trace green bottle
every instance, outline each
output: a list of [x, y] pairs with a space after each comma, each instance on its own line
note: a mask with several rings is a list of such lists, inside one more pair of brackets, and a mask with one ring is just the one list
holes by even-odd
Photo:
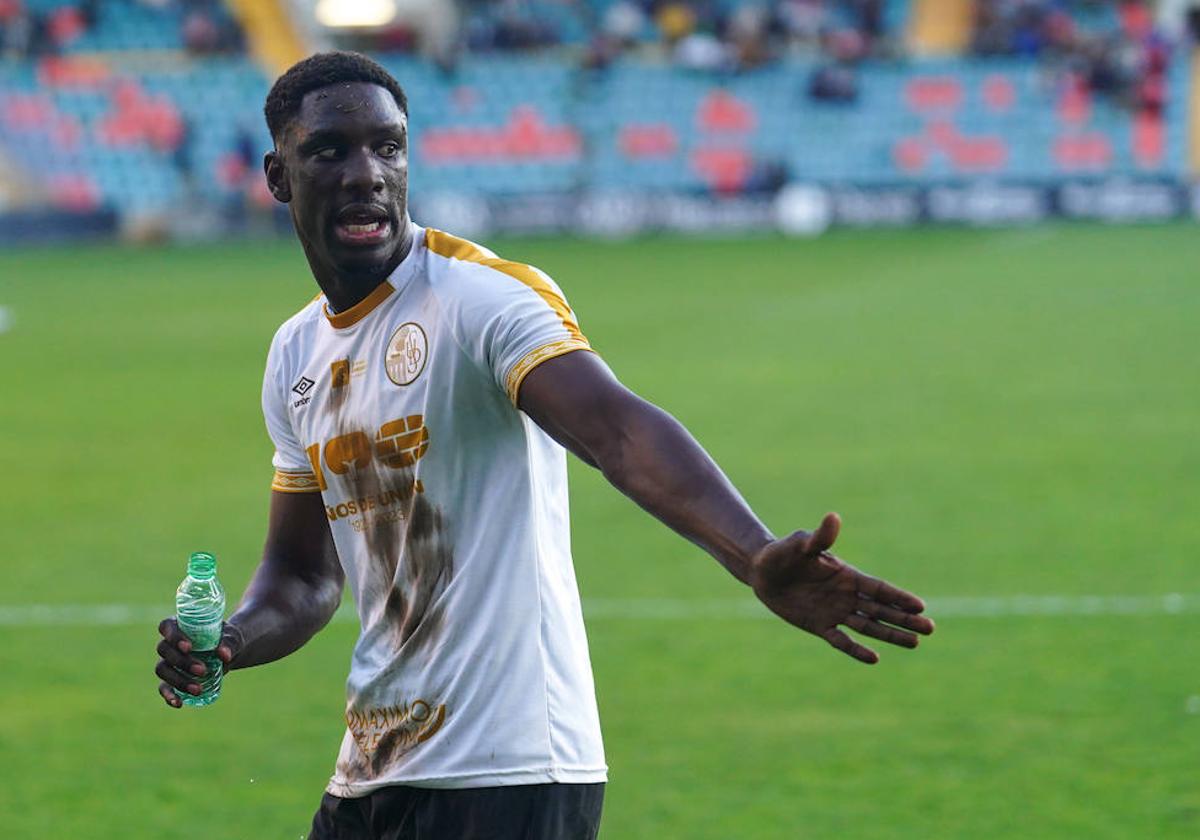
[[191, 675], [193, 680], [201, 686], [202, 692], [198, 695], [178, 691], [175, 692], [185, 706], [204, 706], [215, 702], [219, 696], [224, 665], [215, 653], [221, 638], [225, 608], [225, 593], [216, 575], [216, 559], [211, 553], [195, 552], [189, 558], [187, 575], [178, 588], [176, 595], [176, 618], [180, 629], [192, 642], [191, 655], [205, 664], [207, 671], [201, 676]]

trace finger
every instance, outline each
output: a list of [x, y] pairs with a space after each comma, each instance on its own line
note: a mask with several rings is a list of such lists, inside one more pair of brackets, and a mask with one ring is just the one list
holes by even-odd
[[909, 648], [915, 648], [918, 644], [918, 637], [911, 633], [883, 624], [856, 613], [849, 616], [843, 623], [860, 633], [894, 645]]
[[857, 588], [859, 592], [880, 603], [893, 605], [909, 613], [919, 613], [924, 611], [925, 607], [923, 600], [911, 593], [894, 586], [882, 580], [859, 572], [860, 577]]
[[831, 628], [821, 636], [836, 649], [866, 664], [876, 664], [879, 656], [872, 650], [856, 642], [843, 632], [835, 628]]
[[155, 673], [163, 682], [176, 689], [196, 695], [200, 694], [202, 690], [200, 685], [190, 676], [180, 672], [169, 665], [166, 661], [160, 660], [155, 667]]
[[841, 520], [839, 514], [831, 512], [826, 514], [818, 528], [809, 536], [804, 549], [806, 554], [818, 554], [827, 550], [833, 545], [840, 531]]
[[181, 652], [188, 653], [191, 649], [191, 642], [188, 638], [178, 626], [176, 619], [168, 617], [159, 623], [158, 630], [170, 643], [178, 648]]
[[160, 657], [166, 661], [170, 666], [181, 672], [187, 672], [199, 676], [204, 674], [207, 669], [202, 662], [181, 652], [165, 638], [157, 645], [156, 650]]
[[164, 682], [159, 684], [159, 692], [166, 703], [174, 708], [181, 708], [182, 702], [167, 683]]
[[907, 612], [860, 596], [860, 603], [857, 607], [857, 611], [882, 622], [886, 622], [925, 635], [931, 634], [935, 628], [935, 623], [926, 616]]

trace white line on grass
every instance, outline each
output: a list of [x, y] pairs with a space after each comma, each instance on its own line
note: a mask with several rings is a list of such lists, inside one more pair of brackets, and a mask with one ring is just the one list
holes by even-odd
[[[1052, 595], [972, 596], [930, 598], [927, 613], [935, 619], [960, 618], [968, 619], [1019, 616], [1048, 616], [1154, 615], [1200, 613], [1200, 594], [1167, 593], [1162, 595]], [[636, 598], [598, 598], [584, 600], [584, 614], [590, 620], [616, 619], [662, 621], [705, 619], [710, 620], [737, 620], [774, 618], [763, 606], [748, 598], [711, 600]], [[54, 605], [0, 605], [0, 626], [15, 627], [57, 626], [108, 626], [154, 624], [169, 613], [169, 605]], [[350, 608], [344, 606], [334, 618], [339, 621], [355, 621], [355, 615]]]

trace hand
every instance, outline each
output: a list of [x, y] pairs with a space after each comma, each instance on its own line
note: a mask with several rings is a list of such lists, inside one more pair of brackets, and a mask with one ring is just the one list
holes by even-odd
[[[189, 655], [192, 649], [192, 642], [179, 627], [175, 618], [166, 618], [158, 625], [158, 631], [163, 638], [156, 647], [160, 658], [155, 667], [155, 673], [161, 680], [158, 689], [165, 702], [175, 708], [181, 708], [182, 702], [174, 690], [195, 695], [201, 694], [201, 687], [193, 678], [205, 675], [206, 667], [200, 660]], [[235, 654], [242, 646], [241, 635], [236, 628], [226, 623], [223, 628], [222, 637], [216, 652], [227, 671]]]
[[750, 581], [756, 595], [767, 607], [790, 623], [827, 641], [831, 646], [866, 664], [875, 664], [879, 657], [874, 651], [856, 642], [837, 626], [843, 625], [865, 635], [902, 647], [916, 648], [919, 634], [928, 635], [934, 631], [934, 622], [921, 614], [926, 605], [918, 597], [859, 571], [828, 552], [840, 531], [840, 519], [836, 513], [826, 514], [816, 532], [798, 531], [788, 537], [768, 544], [751, 560]]

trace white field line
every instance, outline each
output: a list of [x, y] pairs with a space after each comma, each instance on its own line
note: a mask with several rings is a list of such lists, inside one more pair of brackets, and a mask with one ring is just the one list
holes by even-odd
[[[965, 596], [929, 598], [927, 613], [935, 619], [968, 619], [1022, 616], [1069, 617], [1073, 616], [1162, 615], [1200, 613], [1200, 594], [1167, 593], [1160, 595], [1053, 595]], [[745, 597], [714, 600], [634, 598], [598, 598], [585, 600], [582, 607], [588, 620], [743, 620], [774, 619], [765, 607]], [[0, 627], [111, 626], [154, 624], [169, 613], [169, 602], [161, 606], [131, 605], [0, 605]], [[353, 610], [345, 606], [335, 615], [335, 621], [356, 621]]]

